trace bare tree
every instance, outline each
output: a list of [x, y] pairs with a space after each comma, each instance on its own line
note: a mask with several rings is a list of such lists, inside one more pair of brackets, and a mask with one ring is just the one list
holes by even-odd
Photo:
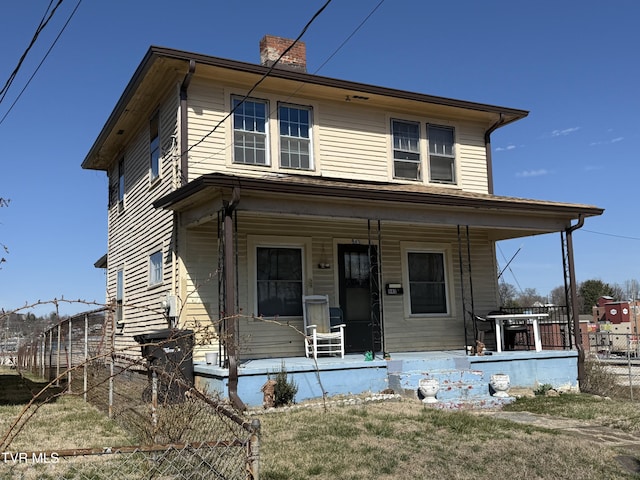
[[[0, 197], [0, 208], [3, 207], [8, 207], [10, 202], [10, 199], [6, 199], [2, 197]], [[0, 242], [0, 250], [4, 251], [5, 254], [8, 254], [8, 249], [6, 245]], [[4, 256], [0, 256], [0, 265], [6, 262], [6, 258]], [[0, 268], [1, 270], [1, 265]]]

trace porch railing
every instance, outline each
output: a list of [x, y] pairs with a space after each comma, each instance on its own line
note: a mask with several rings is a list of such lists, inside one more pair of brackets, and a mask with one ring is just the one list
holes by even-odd
[[568, 310], [566, 306], [542, 306], [538, 307], [501, 307], [499, 311], [510, 314], [543, 313], [548, 314], [548, 318], [539, 320], [540, 334], [543, 350], [568, 350], [572, 348], [575, 342], [572, 335], [573, 329], [568, 314]]

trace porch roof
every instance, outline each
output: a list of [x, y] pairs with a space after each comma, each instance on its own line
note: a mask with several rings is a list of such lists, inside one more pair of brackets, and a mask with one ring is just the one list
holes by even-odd
[[180, 211], [193, 205], [197, 199], [213, 196], [222, 189], [240, 189], [244, 191], [310, 196], [315, 197], [374, 201], [409, 204], [421, 206], [461, 207], [518, 211], [522, 213], [549, 214], [573, 219], [601, 215], [605, 209], [590, 205], [538, 200], [478, 193], [444, 187], [342, 179], [313, 176], [272, 174], [261, 177], [246, 177], [221, 173], [211, 173], [202, 176], [154, 202], [153, 207]]

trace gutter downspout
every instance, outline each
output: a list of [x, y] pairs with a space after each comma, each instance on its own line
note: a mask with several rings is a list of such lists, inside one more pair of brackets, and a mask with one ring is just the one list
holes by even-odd
[[238, 372], [236, 339], [236, 289], [234, 244], [233, 223], [233, 216], [240, 200], [240, 189], [234, 186], [231, 201], [225, 202], [224, 209], [224, 269], [225, 291], [225, 308], [226, 324], [225, 335], [226, 345], [229, 363], [229, 371], [228, 392], [229, 398], [235, 408], [240, 411], [246, 410], [246, 406], [240, 398], [237, 392], [238, 382]]
[[585, 358], [585, 354], [580, 333], [579, 310], [576, 283], [576, 279], [574, 263], [574, 255], [572, 237], [572, 233], [580, 228], [584, 225], [584, 215], [579, 215], [577, 224], [566, 228], [566, 237], [568, 262], [570, 285], [571, 307], [573, 318], [574, 339], [578, 353], [578, 385], [583, 384], [585, 379], [585, 368], [584, 364]]
[[495, 123], [486, 131], [484, 136], [487, 168], [488, 188], [488, 193], [492, 195], [494, 194], [493, 176], [492, 169], [492, 161], [491, 142], [490, 137], [492, 133], [505, 123], [504, 115], [501, 112], [498, 121]]
[[188, 181], [188, 119], [187, 100], [188, 98], [187, 91], [196, 68], [196, 64], [195, 60], [190, 60], [188, 73], [185, 76], [180, 88], [180, 147], [181, 151], [180, 160], [179, 185], [184, 186]]

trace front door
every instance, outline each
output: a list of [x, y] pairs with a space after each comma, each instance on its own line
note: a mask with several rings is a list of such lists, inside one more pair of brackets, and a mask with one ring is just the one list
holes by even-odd
[[377, 256], [377, 250], [375, 246], [356, 244], [339, 244], [338, 249], [339, 289], [339, 303], [343, 313], [345, 328], [345, 349], [347, 353], [371, 351], [377, 351], [381, 350], [379, 312], [379, 300]]

